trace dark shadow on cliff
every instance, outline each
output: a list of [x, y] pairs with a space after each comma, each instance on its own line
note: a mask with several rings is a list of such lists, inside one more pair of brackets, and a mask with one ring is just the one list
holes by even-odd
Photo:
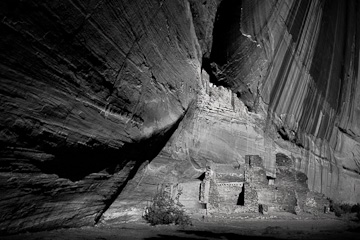
[[187, 112], [187, 109], [175, 123], [168, 127], [153, 133], [150, 137], [137, 140], [131, 143], [126, 143], [119, 149], [111, 148], [97, 141], [93, 140], [84, 146], [75, 145], [71, 146], [65, 145], [46, 151], [54, 155], [54, 160], [41, 162], [37, 161], [33, 163], [44, 173], [57, 175], [61, 178], [65, 178], [74, 181], [82, 180], [91, 174], [100, 172], [108, 174], [108, 177], [122, 170], [128, 163], [133, 164], [129, 173], [125, 180], [118, 187], [115, 192], [111, 193], [104, 201], [104, 208], [95, 216], [94, 220], [95, 224], [100, 220], [102, 215], [110, 206], [123, 190], [129, 180], [133, 178], [142, 164], [146, 161], [151, 162], [161, 151], [178, 127]]
[[231, 88], [226, 82], [222, 81], [225, 76], [222, 76], [219, 68], [217, 67], [226, 64], [228, 60], [233, 52], [232, 48], [234, 43], [236, 44], [236, 40], [241, 34], [240, 29], [241, 11], [242, 1], [238, 0], [223, 0], [219, 5], [217, 10], [214, 24], [213, 35], [213, 42], [211, 51], [210, 58], [203, 57], [202, 62], [202, 68], [209, 74], [210, 78], [210, 82], [218, 86], [223, 86], [227, 88]]
[[54, 159], [50, 161], [38, 162], [33, 163], [44, 173], [57, 175], [61, 178], [65, 178], [75, 182], [83, 179], [90, 174], [93, 173], [103, 172], [111, 175], [122, 170], [125, 165], [131, 161], [135, 163], [135, 173], [138, 167], [145, 161], [150, 161], [156, 157], [178, 127], [185, 114], [185, 112], [175, 123], [167, 128], [158, 131], [154, 133], [149, 137], [133, 141], [132, 143], [126, 143], [119, 149], [112, 148], [94, 139], [86, 143], [86, 145], [64, 145], [45, 151], [54, 155]]
[[[213, 31], [212, 40], [213, 38], [210, 56], [204, 55], [202, 61], [202, 68], [208, 73], [210, 82], [216, 86], [221, 86], [229, 89], [236, 94], [237, 98], [244, 102], [249, 111], [256, 112], [258, 108], [259, 94], [257, 89], [253, 87], [249, 87], [249, 83], [243, 82], [244, 77], [252, 74], [250, 70], [246, 68], [244, 64], [257, 64], [256, 60], [260, 55], [260, 51], [254, 42], [250, 41], [248, 37], [244, 36], [241, 31], [241, 21], [245, 18], [242, 17], [244, 4], [242, 0], [223, 0], [219, 5], [216, 14]], [[249, 57], [249, 48], [257, 52], [255, 56]], [[235, 67], [235, 63], [239, 64]]]
[[217, 10], [216, 15], [214, 26], [213, 35], [213, 43], [210, 58], [211, 62], [214, 62], [220, 66], [226, 64], [228, 60], [233, 52], [233, 44], [236, 44], [236, 41], [241, 34], [240, 29], [241, 13], [242, 5], [242, 1], [238, 0], [222, 0]]
[[117, 190], [117, 191], [108, 198], [105, 203], [105, 206], [102, 211], [98, 213], [94, 220], [96, 225], [100, 221], [101, 217], [116, 199], [130, 180], [135, 176], [138, 170], [142, 164], [146, 161], [151, 162], [161, 151], [174, 133], [185, 116], [187, 112], [191, 105], [188, 108], [184, 113], [173, 125], [166, 129], [160, 131], [152, 135], [151, 137], [134, 144], [129, 144], [125, 146], [125, 152], [129, 155], [127, 161], [131, 160], [135, 160], [135, 165], [132, 169], [124, 182]]

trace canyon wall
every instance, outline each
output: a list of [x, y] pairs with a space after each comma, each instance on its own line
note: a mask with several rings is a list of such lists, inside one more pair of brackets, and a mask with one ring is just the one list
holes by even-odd
[[[288, 151], [299, 161], [298, 167], [308, 175], [310, 188], [333, 197], [339, 197], [338, 192], [342, 192], [342, 201], [356, 202], [359, 198], [358, 180], [339, 180], [341, 176], [358, 176], [359, 172], [359, 96], [359, 4], [355, 1], [223, 1], [218, 8], [218, 18], [214, 25], [213, 50], [204, 67], [210, 75], [210, 80], [219, 86], [224, 86], [232, 90], [245, 104], [250, 111], [260, 114], [265, 121], [264, 134], [274, 140], [280, 151]], [[232, 24], [235, 18], [239, 24]], [[284, 144], [278, 137], [288, 142]], [[291, 146], [290, 142], [297, 146]]]
[[200, 49], [193, 26], [189, 3], [182, 1], [56, 1], [11, 1], [0, 2], [1, 30], [3, 36], [0, 41], [1, 106], [0, 131], [1, 160], [0, 167], [0, 230], [5, 231], [87, 225], [95, 223], [143, 162], [154, 158], [166, 142], [197, 94], [200, 77]]
[[90, 225], [103, 221], [130, 221], [140, 217], [146, 204], [161, 185], [182, 183], [196, 179], [204, 173], [208, 163], [243, 165], [246, 155], [259, 155], [263, 160], [267, 176], [277, 178], [276, 153], [283, 153], [292, 160], [294, 171], [306, 174], [308, 189], [339, 201], [354, 203], [360, 201], [360, 59], [360, 5], [356, 0], [348, 1], [319, 0], [315, 1], [210, 0], [138, 1], [91, 1], [73, 0], [58, 2], [6, 1], [0, 3], [0, 28], [3, 36], [0, 40], [0, 88], [1, 100], [0, 137], [0, 231], [7, 232]]

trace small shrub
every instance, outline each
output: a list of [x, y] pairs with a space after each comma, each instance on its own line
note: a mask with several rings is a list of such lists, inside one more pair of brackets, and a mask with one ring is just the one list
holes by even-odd
[[341, 217], [342, 214], [344, 214], [344, 212], [339, 205], [336, 205], [334, 208], [334, 210], [335, 216], [340, 217]]
[[351, 209], [351, 212], [355, 213], [359, 213], [360, 211], [360, 203], [356, 203], [358, 204], [353, 205]]
[[340, 204], [337, 203], [331, 200], [330, 201], [330, 211], [335, 213], [335, 216], [340, 217], [341, 217], [341, 216], [344, 212], [341, 207]]
[[360, 204], [358, 203], [354, 205], [352, 205], [348, 203], [343, 203], [341, 204], [337, 203], [330, 199], [329, 201], [330, 203], [330, 211], [335, 213], [335, 215], [339, 217], [344, 214], [349, 213], [357, 213], [356, 215], [359, 219], [360, 221]]
[[179, 202], [179, 198], [182, 192], [180, 190], [175, 200], [171, 198], [170, 194], [163, 190], [162, 190], [156, 194], [153, 199], [150, 205], [146, 209], [143, 218], [152, 225], [166, 224], [187, 225], [192, 225], [190, 217], [186, 215], [185, 211], [183, 209], [183, 205]]
[[345, 213], [350, 213], [352, 208], [352, 206], [351, 205], [347, 203], [344, 203], [340, 205], [340, 207], [343, 211]]

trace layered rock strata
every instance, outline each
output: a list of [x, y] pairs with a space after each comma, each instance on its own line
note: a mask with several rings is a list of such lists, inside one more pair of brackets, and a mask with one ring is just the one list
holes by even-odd
[[132, 178], [141, 164], [157, 155], [193, 101], [199, 88], [200, 70], [200, 49], [194, 29], [189, 3], [185, 1], [63, 1], [59, 2], [5, 1], [0, 2], [0, 28], [3, 36], [0, 41], [0, 87], [1, 91], [0, 144], [1, 163], [0, 168], [0, 230], [9, 232], [19, 230], [90, 225], [96, 223], [102, 214], [122, 190], [128, 180]]
[[[342, 200], [356, 202], [359, 198], [358, 180], [350, 180], [359, 173], [359, 123], [358, 119], [359, 109], [358, 103], [359, 79], [359, 4], [355, 1], [231, 1], [222, 1], [218, 9], [218, 25], [215, 21], [213, 50], [207, 69], [215, 84], [228, 87], [239, 96], [250, 110], [260, 113], [267, 120], [265, 128], [266, 135], [276, 141], [277, 136], [294, 143], [301, 148], [280, 144], [281, 149], [292, 149], [293, 154], [300, 155], [298, 159], [308, 163], [297, 163], [309, 176], [310, 188], [333, 197], [337, 196], [336, 192], [341, 192]], [[230, 24], [235, 18], [238, 24]], [[236, 30], [240, 24], [240, 32]], [[303, 164], [312, 166], [305, 168]], [[222, 38], [225, 33], [229, 34]]]

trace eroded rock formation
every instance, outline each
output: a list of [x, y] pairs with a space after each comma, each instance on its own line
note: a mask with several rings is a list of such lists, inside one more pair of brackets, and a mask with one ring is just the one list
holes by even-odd
[[130, 1], [95, 2], [77, 1], [55, 2], [3, 1], [1, 5], [1, 31], [4, 36], [1, 40], [1, 146], [1, 229], [9, 231], [28, 228], [41, 229], [49, 227], [86, 225], [95, 223], [101, 215], [144, 161], [153, 159], [163, 146], [195, 97], [199, 87], [201, 51], [196, 39], [189, 4], [182, 1], [152, 2]]
[[[164, 183], [174, 184], [188, 182], [198, 178], [205, 172], [207, 163], [244, 165], [246, 155], [258, 155], [263, 159], [265, 175], [281, 182], [292, 184], [286, 177], [287, 171], [305, 175], [307, 179], [299, 183], [299, 191], [306, 187], [315, 196], [321, 194], [345, 202], [360, 202], [360, 59], [360, 5], [356, 0], [342, 1], [325, 0], [311, 1], [196, 0], [148, 1], [87, 1], [77, 0], [46, 2], [7, 0], [0, 3], [0, 29], [3, 36], [0, 40], [0, 87], [1, 91], [0, 146], [0, 230], [5, 232], [91, 225], [100, 221], [127, 221], [141, 217], [143, 208], [159, 186]], [[288, 170], [276, 166], [277, 153], [286, 154], [293, 164]], [[306, 204], [294, 195], [292, 199]]]

